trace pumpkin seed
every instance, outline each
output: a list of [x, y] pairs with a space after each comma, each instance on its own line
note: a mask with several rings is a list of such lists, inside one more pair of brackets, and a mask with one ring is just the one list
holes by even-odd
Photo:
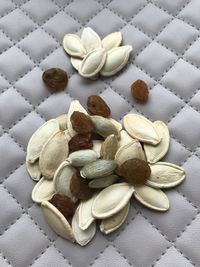
[[95, 132], [104, 137], [105, 138], [110, 135], [113, 134], [117, 136], [117, 137], [119, 136], [119, 132], [112, 122], [109, 121], [109, 119], [99, 116], [95, 115], [90, 117], [95, 128]]
[[76, 132], [73, 130], [71, 120], [71, 115], [76, 111], [82, 112], [83, 113], [87, 115], [88, 115], [86, 110], [83, 107], [78, 100], [73, 100], [71, 103], [71, 104], [69, 108], [67, 120], [67, 127], [70, 135], [72, 138], [75, 134], [76, 136]]
[[89, 163], [94, 161], [97, 160], [98, 156], [96, 152], [92, 150], [88, 149], [83, 149], [85, 150], [81, 150], [73, 152], [69, 155], [68, 160], [72, 165], [72, 166], [76, 167], [80, 167], [84, 166]]
[[64, 49], [70, 56], [82, 58], [85, 56], [86, 52], [85, 48], [84, 48], [82, 43], [80, 37], [74, 34], [67, 34], [64, 36], [63, 43], [63, 47]]
[[94, 179], [93, 180], [89, 182], [88, 186], [91, 188], [95, 188], [97, 189], [101, 188], [105, 188], [116, 182], [119, 178], [117, 175], [113, 174], [102, 178]]
[[39, 181], [42, 175], [39, 167], [39, 160], [37, 160], [33, 163], [29, 163], [31, 162], [26, 161], [26, 167], [29, 174], [34, 181]]
[[106, 51], [102, 48], [100, 48], [93, 51], [86, 55], [86, 56], [83, 60], [79, 70], [79, 74], [82, 76], [87, 78], [95, 76], [101, 70], [105, 63], [107, 54], [106, 55]]
[[81, 201], [79, 207], [79, 226], [82, 230], [86, 230], [91, 224], [95, 219], [92, 215], [92, 206], [95, 199], [97, 195], [98, 194], [94, 194], [89, 200], [85, 201]]
[[101, 232], [106, 233], [104, 234], [109, 234], [114, 231], [118, 229], [125, 221], [128, 215], [129, 210], [130, 206], [130, 202], [128, 202], [128, 204], [117, 213], [111, 217], [107, 218], [108, 219], [103, 219], [100, 225], [100, 228]]
[[130, 159], [139, 158], [137, 159], [146, 160], [145, 155], [141, 145], [137, 140], [132, 140], [131, 142], [119, 148], [115, 156], [115, 159], [118, 165], [122, 165], [124, 162]]
[[39, 166], [43, 175], [44, 176], [48, 179], [53, 179], [54, 174], [56, 170], [59, 166], [66, 158], [68, 154], [68, 143], [66, 139], [65, 133], [63, 131], [59, 131], [51, 137], [43, 147], [40, 155], [39, 162]]
[[109, 135], [102, 144], [100, 154], [102, 159], [109, 160], [114, 160], [116, 152], [117, 152], [118, 146], [118, 141], [116, 136], [112, 134], [113, 135]]
[[94, 201], [92, 208], [92, 214], [95, 218], [102, 219], [110, 217], [117, 213], [123, 208], [126, 206], [130, 199], [134, 191], [134, 187], [130, 186], [126, 183], [119, 183], [110, 186], [101, 191], [98, 195]]
[[55, 119], [58, 121], [60, 130], [65, 131], [67, 128], [67, 114], [64, 114], [59, 116]]
[[98, 156], [98, 159], [100, 157], [100, 153], [101, 147], [103, 142], [100, 140], [93, 140], [93, 146], [92, 150], [96, 152]]
[[125, 130], [121, 130], [120, 133], [119, 148], [133, 141], [133, 140], [137, 140], [135, 139], [133, 139]]
[[37, 203], [40, 203], [45, 200], [50, 200], [55, 193], [55, 190], [54, 185], [52, 180], [48, 180], [43, 177], [35, 186], [33, 189], [32, 194], [32, 200]]
[[59, 125], [57, 121], [58, 120], [53, 119], [48, 121], [44, 124], [38, 129], [34, 133], [30, 139], [27, 148], [27, 161], [31, 163], [33, 163], [39, 158], [42, 148], [44, 145], [52, 135], [54, 135], [58, 130], [59, 132]]
[[54, 175], [54, 179], [53, 180], [55, 189], [59, 194], [68, 196], [69, 197], [75, 202], [77, 200], [71, 192], [70, 189], [70, 184], [72, 177], [76, 170], [71, 166], [70, 166], [69, 162], [65, 161], [63, 162], [62, 162], [56, 171]]
[[153, 123], [155, 127], [157, 132], [161, 138], [161, 139], [160, 143], [156, 146], [152, 146], [148, 144], [144, 144], [144, 148], [147, 159], [149, 163], [155, 163], [165, 156], [169, 148], [170, 139], [169, 132], [167, 125], [164, 122], [160, 121], [156, 121]]
[[44, 216], [47, 222], [52, 229], [59, 235], [64, 238], [73, 242], [75, 242], [75, 240], [73, 232], [71, 227], [69, 223], [62, 213], [48, 201], [43, 201], [41, 205]]
[[136, 114], [127, 114], [124, 118], [123, 120], [125, 129], [132, 137], [137, 139], [142, 142], [147, 143], [154, 145], [157, 145], [161, 140], [160, 136], [159, 136], [153, 123], [143, 116]]
[[141, 203], [147, 207], [158, 211], [165, 211], [169, 209], [169, 201], [165, 193], [159, 189], [152, 188], [144, 185], [138, 186], [139, 185], [135, 186], [135, 190], [134, 194], [136, 199]]
[[122, 124], [117, 121], [116, 120], [112, 118], [108, 118], [109, 121], [114, 124], [114, 125], [119, 132], [122, 130]]
[[70, 60], [72, 65], [78, 72], [82, 63], [82, 59], [77, 58], [73, 57], [72, 56]]
[[120, 46], [120, 45], [122, 41], [122, 36], [121, 32], [113, 32], [115, 33], [108, 34], [102, 41], [102, 47], [106, 50], [108, 51], [112, 49], [113, 48]]
[[157, 188], [168, 188], [176, 186], [182, 182], [185, 178], [185, 173], [184, 169], [174, 164], [169, 163], [165, 162], [159, 162], [151, 166], [151, 175], [147, 181], [147, 184], [150, 186]]
[[78, 207], [72, 219], [72, 227], [73, 233], [77, 243], [82, 246], [84, 246], [88, 244], [92, 239], [94, 236], [96, 232], [96, 223], [94, 222], [91, 223], [89, 227], [85, 230], [83, 231], [79, 226], [79, 209]]
[[85, 27], [87, 28], [84, 28], [81, 36], [81, 40], [83, 45], [86, 50], [87, 53], [89, 53], [96, 49], [101, 48], [101, 40], [97, 33], [92, 29], [89, 27]]
[[121, 70], [127, 63], [131, 52], [132, 50], [132, 46], [128, 45], [125, 46], [117, 47], [116, 47], [108, 51], [106, 60], [104, 65], [100, 73], [103, 76], [111, 76], [115, 74]]
[[68, 129], [67, 129], [64, 131], [67, 142], [69, 142], [71, 139], [71, 137], [69, 133]]
[[81, 172], [80, 172], [82, 177], [85, 178], [91, 179], [96, 178], [100, 178], [109, 175], [113, 173], [117, 166], [116, 162], [112, 160], [97, 160], [97, 161], [90, 163], [86, 165], [82, 168]]

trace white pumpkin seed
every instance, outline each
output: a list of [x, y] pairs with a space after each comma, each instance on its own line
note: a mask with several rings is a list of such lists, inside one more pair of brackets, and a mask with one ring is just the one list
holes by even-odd
[[119, 148], [133, 141], [133, 140], [137, 140], [135, 139], [133, 139], [125, 130], [121, 130], [120, 133]]
[[68, 143], [64, 132], [63, 131], [59, 131], [51, 137], [43, 147], [40, 155], [39, 162], [39, 166], [44, 177], [48, 179], [53, 179], [54, 174], [56, 170], [59, 166], [66, 158], [68, 155]]
[[185, 178], [185, 173], [184, 169], [174, 164], [165, 162], [159, 162], [155, 164], [150, 166], [151, 168], [151, 175], [147, 182], [148, 185], [157, 188], [170, 188], [176, 186], [182, 182]]
[[96, 115], [92, 116], [90, 116], [90, 117], [95, 128], [95, 132], [104, 137], [105, 138], [110, 135], [113, 134], [119, 137], [119, 132], [118, 130], [110, 120], [106, 118]]
[[157, 132], [161, 138], [161, 140], [159, 144], [155, 146], [150, 145], [148, 144], [144, 144], [144, 148], [148, 163], [155, 163], [165, 156], [169, 148], [170, 138], [169, 131], [167, 126], [164, 122], [160, 121], [156, 121], [153, 123], [155, 127]]
[[79, 245], [84, 246], [88, 244], [91, 241], [94, 236], [96, 232], [96, 224], [95, 222], [91, 223], [89, 227], [85, 230], [82, 230], [79, 226], [79, 208], [77, 208], [75, 213], [72, 219], [72, 228], [74, 236], [76, 241]]
[[119, 132], [122, 130], [122, 124], [117, 121], [116, 120], [112, 118], [108, 118], [109, 121], [113, 123], [116, 128]]
[[130, 159], [139, 158], [137, 159], [146, 160], [145, 155], [141, 145], [137, 140], [132, 140], [132, 141], [124, 146], [120, 147], [117, 152], [115, 156], [115, 159], [118, 165], [121, 165], [126, 161]]
[[100, 228], [101, 232], [106, 233], [104, 234], [109, 234], [114, 231], [118, 229], [125, 221], [128, 215], [129, 210], [130, 206], [130, 202], [128, 202], [128, 204], [117, 213], [111, 217], [107, 218], [108, 219], [103, 219], [100, 225]]
[[122, 36], [121, 32], [113, 32], [115, 33], [108, 34], [102, 41], [102, 47], [106, 50], [108, 51], [112, 49], [113, 48], [120, 46], [120, 45], [122, 41]]
[[64, 238], [73, 242], [75, 242], [75, 240], [73, 232], [71, 227], [68, 221], [67, 220], [59, 210], [49, 202], [47, 201], [43, 201], [41, 206], [45, 218], [49, 226], [59, 235]]
[[155, 189], [148, 186], [142, 185], [141, 186], [137, 185], [136, 187], [135, 185], [135, 190], [134, 195], [137, 200], [144, 205], [149, 208], [159, 211], [165, 211], [169, 209], [169, 201], [165, 193], [159, 189]]
[[48, 180], [43, 177], [35, 186], [33, 189], [32, 194], [32, 200], [37, 203], [41, 203], [43, 201], [51, 199], [55, 193], [55, 190], [54, 185], [52, 180]]
[[113, 160], [97, 160], [97, 161], [90, 163], [89, 163], [83, 167], [80, 173], [83, 178], [93, 179], [94, 178], [100, 178], [104, 177], [113, 173], [117, 166], [117, 163]]
[[79, 207], [79, 226], [82, 230], [86, 230], [91, 224], [95, 219], [92, 215], [92, 206], [95, 199], [97, 195], [98, 194], [94, 194], [89, 200], [85, 201], [81, 201]]
[[42, 148], [49, 138], [58, 131], [59, 131], [59, 124], [57, 120], [53, 119], [48, 121], [44, 124], [38, 129], [36, 130], [30, 139], [27, 148], [27, 158], [26, 158], [28, 162], [33, 163], [39, 158]]
[[89, 27], [85, 27], [87, 28], [84, 28], [81, 36], [81, 40], [83, 45], [87, 52], [88, 53], [93, 52], [91, 51], [95, 50], [99, 48], [101, 48], [101, 40], [99, 36], [94, 30]]
[[136, 114], [128, 114], [126, 115], [125, 115], [123, 120], [125, 129], [132, 137], [137, 139], [142, 142], [147, 143], [154, 145], [157, 145], [161, 140], [160, 136], [159, 136], [153, 123], [149, 120], [143, 116]]
[[97, 160], [98, 156], [98, 154], [94, 151], [90, 149], [85, 149], [77, 151], [71, 153], [69, 156], [67, 160], [71, 163], [72, 166], [76, 167], [80, 167], [84, 166], [89, 163]]
[[68, 142], [71, 140], [71, 137], [69, 133], [68, 129], [64, 131], [65, 135], [66, 138]]
[[66, 161], [62, 162], [56, 171], [54, 175], [54, 180], [53, 178], [54, 185], [56, 192], [62, 195], [65, 195], [69, 197], [75, 202], [77, 201], [76, 197], [71, 193], [70, 189], [70, 185], [71, 179], [76, 170]]
[[97, 189], [101, 188], [105, 188], [116, 182], [119, 178], [117, 175], [113, 174], [102, 178], [94, 179], [93, 180], [89, 182], [88, 186], [91, 188], [97, 188]]
[[39, 166], [39, 160], [37, 160], [33, 163], [29, 163], [31, 162], [26, 161], [26, 167], [29, 174], [34, 181], [39, 181], [42, 176]]
[[76, 136], [76, 132], [73, 130], [71, 122], [71, 115], [72, 115], [74, 111], [78, 111], [83, 113], [87, 115], [88, 115], [87, 111], [85, 110], [78, 100], [73, 100], [70, 105], [68, 113], [67, 123], [67, 127], [70, 135], [72, 138], [75, 134]]
[[101, 191], [98, 195], [94, 201], [92, 208], [92, 213], [95, 218], [103, 219], [106, 218], [110, 217], [117, 213], [123, 208], [126, 206], [130, 199], [134, 191], [134, 187], [130, 186], [126, 183], [119, 183], [110, 186]]
[[58, 121], [60, 130], [65, 131], [67, 128], [67, 114], [62, 114], [64, 115], [61, 115], [55, 119]]
[[115, 74], [121, 70], [127, 63], [131, 52], [132, 50], [132, 46], [128, 45], [124, 46], [118, 47], [116, 47], [108, 51], [106, 60], [105, 64], [102, 69], [100, 73], [103, 76], [111, 76]]
[[95, 76], [101, 70], [105, 63], [107, 54], [106, 55], [106, 51], [102, 48], [100, 48], [98, 49], [93, 51], [88, 54], [87, 55], [83, 60], [79, 70], [79, 74], [82, 76], [87, 78]]
[[82, 59], [77, 58], [73, 57], [72, 56], [70, 60], [72, 65], [78, 72], [82, 63]]
[[98, 156], [98, 159], [100, 157], [100, 153], [101, 147], [103, 142], [100, 140], [93, 140], [93, 145], [92, 150], [96, 152]]
[[80, 37], [74, 34], [67, 34], [64, 36], [63, 43], [63, 47], [64, 49], [70, 56], [82, 58], [86, 55], [86, 51], [81, 41]]
[[116, 136], [112, 134], [113, 135], [109, 135], [102, 144], [100, 154], [102, 159], [109, 160], [114, 160], [116, 152], [117, 152], [118, 146], [118, 141]]

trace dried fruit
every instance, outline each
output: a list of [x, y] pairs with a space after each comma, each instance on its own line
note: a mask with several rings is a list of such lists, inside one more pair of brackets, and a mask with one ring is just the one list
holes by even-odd
[[127, 181], [128, 183], [132, 185], [139, 184], [144, 184], [150, 176], [151, 172], [151, 170], [147, 162], [143, 160], [136, 158], [132, 159], [130, 159], [124, 162], [119, 168], [120, 175], [124, 177]]
[[79, 174], [80, 173], [75, 173], [72, 178], [70, 184], [70, 189], [73, 195], [79, 199], [82, 200], [87, 200], [91, 198], [93, 194], [93, 190], [92, 189], [88, 187], [88, 183], [87, 180], [82, 178]]
[[52, 68], [45, 71], [42, 76], [44, 82], [48, 88], [50, 92], [58, 92], [64, 90], [68, 82], [68, 78], [67, 73], [63, 70], [59, 68]]
[[105, 117], [109, 117], [111, 113], [110, 109], [103, 99], [100, 96], [96, 95], [92, 95], [88, 97], [87, 104], [88, 109], [89, 113], [93, 115], [97, 115]]
[[131, 89], [132, 96], [138, 101], [141, 102], [146, 102], [148, 99], [148, 89], [147, 85], [144, 81], [140, 80], [135, 81], [130, 87]]
[[83, 113], [78, 111], [74, 111], [70, 118], [72, 125], [72, 127], [77, 133], [84, 134], [90, 133], [94, 131], [94, 127], [90, 119], [87, 115]]
[[93, 147], [93, 143], [91, 137], [91, 135], [89, 134], [76, 134], [76, 135], [72, 137], [68, 144], [69, 144], [69, 151], [72, 152], [84, 149], [89, 149]]
[[57, 194], [56, 194], [48, 201], [57, 208], [67, 219], [73, 216], [74, 213], [76, 208], [74, 203], [69, 197]]

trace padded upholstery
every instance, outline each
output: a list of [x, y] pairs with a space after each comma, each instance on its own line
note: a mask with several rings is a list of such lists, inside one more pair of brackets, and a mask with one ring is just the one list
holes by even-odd
[[[70, 266], [79, 267], [91, 266], [96, 267], [132, 266], [137, 267], [185, 267], [200, 266], [200, 148], [200, 17], [200, 0], [131, 0], [0, 0], [0, 173], [0, 267], [7, 267], [66, 267]], [[79, 99], [84, 106], [89, 94], [100, 94], [111, 106], [113, 117], [119, 120], [128, 112], [136, 112], [144, 115], [152, 120], [160, 119], [168, 123], [172, 138], [169, 153], [164, 160], [182, 165], [187, 173], [187, 179], [182, 185], [167, 192], [171, 205], [170, 211], [164, 214], [151, 211], [132, 201], [130, 213], [126, 222], [118, 231], [108, 236], [98, 233], [92, 242], [85, 248], [69, 243], [56, 235], [47, 225], [38, 206], [31, 201], [31, 193], [34, 183], [27, 174], [24, 163], [27, 143], [32, 133], [45, 121], [66, 112], [72, 99]], [[111, 78], [89, 81], [80, 77], [71, 66], [69, 59], [62, 48], [62, 39], [65, 33], [80, 33], [82, 28], [87, 25], [91, 26], [102, 36], [114, 31], [122, 31], [124, 44], [132, 44], [134, 48], [129, 64], [121, 73]], [[69, 82], [65, 91], [54, 95], [48, 93], [41, 79], [42, 72], [48, 68], [56, 66], [65, 69], [69, 75]], [[135, 79], [143, 79], [148, 83], [150, 90], [150, 98], [147, 104], [141, 105], [135, 102], [131, 96], [129, 86]]]

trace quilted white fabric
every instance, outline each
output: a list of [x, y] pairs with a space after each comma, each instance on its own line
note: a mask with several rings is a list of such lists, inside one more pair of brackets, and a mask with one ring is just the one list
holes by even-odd
[[[194, 0], [133, 0], [0, 0], [0, 173], [0, 267], [7, 267], [65, 267], [71, 266], [78, 267], [94, 266], [99, 267], [129, 266], [140, 267], [185, 267], [200, 266], [200, 112], [200, 0]], [[85, 248], [69, 243], [56, 235], [47, 225], [38, 206], [31, 201], [31, 193], [34, 183], [27, 174], [24, 163], [27, 143], [32, 133], [45, 121], [66, 112], [72, 99], [79, 99], [84, 106], [89, 94], [100, 94], [111, 106], [113, 117], [119, 120], [128, 112], [138, 112], [153, 120], [159, 119], [168, 123], [172, 139], [169, 153], [164, 160], [182, 165], [187, 173], [187, 180], [176, 189], [169, 190], [167, 194], [172, 205], [169, 212], [162, 214], [149, 210], [132, 201], [131, 211], [125, 225], [115, 233], [107, 236], [98, 233], [93, 241]], [[85, 25], [91, 26], [102, 36], [114, 31], [122, 31], [124, 44], [133, 44], [134, 52], [127, 67], [118, 75], [111, 78], [92, 81], [81, 78], [73, 69], [61, 45], [64, 34], [70, 32], [79, 33]], [[69, 83], [66, 91], [53, 95], [49, 94], [42, 83], [41, 76], [43, 71], [54, 66], [63, 68], [69, 75]], [[147, 104], [141, 106], [131, 98], [129, 86], [135, 79], [144, 79], [150, 87], [150, 98]]]

